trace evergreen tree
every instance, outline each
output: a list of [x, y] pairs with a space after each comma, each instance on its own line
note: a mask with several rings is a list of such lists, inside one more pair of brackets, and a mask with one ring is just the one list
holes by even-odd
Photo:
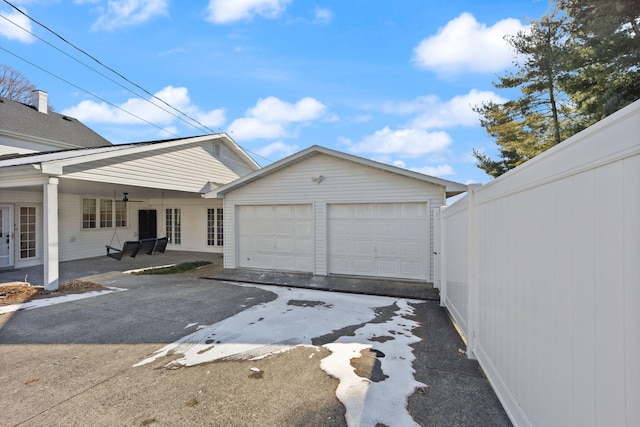
[[571, 67], [574, 72], [566, 82], [565, 87], [576, 106], [591, 123], [599, 120], [640, 98], [640, 0], [558, 0], [559, 6], [569, 18], [569, 39], [567, 44], [570, 51]]
[[558, 143], [566, 136], [564, 128], [574, 121], [570, 102], [560, 89], [562, 81], [567, 79], [567, 70], [565, 62], [564, 40], [566, 39], [564, 18], [551, 14], [531, 23], [530, 27], [506, 39], [517, 54], [514, 64], [517, 69], [502, 76], [493, 86], [503, 89], [520, 88], [521, 95], [518, 99], [501, 104], [490, 102], [474, 108], [481, 116], [481, 124], [490, 135], [495, 138], [500, 150], [500, 160], [494, 160], [475, 150], [474, 155], [478, 161], [478, 166], [490, 175], [496, 177]]

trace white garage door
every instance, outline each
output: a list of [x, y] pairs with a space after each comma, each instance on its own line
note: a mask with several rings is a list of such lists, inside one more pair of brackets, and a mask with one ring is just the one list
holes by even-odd
[[313, 272], [313, 248], [312, 205], [257, 205], [255, 206], [239, 206], [238, 218], [239, 266], [258, 269], [273, 269], [286, 271], [307, 272]]
[[340, 274], [427, 280], [429, 259], [428, 252], [428, 212], [426, 203], [379, 203], [374, 204], [329, 204], [329, 273]]

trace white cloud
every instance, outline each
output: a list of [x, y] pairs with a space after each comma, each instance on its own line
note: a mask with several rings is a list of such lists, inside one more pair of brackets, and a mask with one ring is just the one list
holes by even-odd
[[314, 22], [318, 24], [327, 24], [332, 22], [334, 16], [332, 11], [328, 9], [324, 8], [317, 7], [314, 11]]
[[[143, 124], [139, 118], [159, 126], [166, 126], [179, 122], [179, 114], [163, 103], [154, 98], [149, 101], [138, 98], [132, 98], [115, 107], [103, 102], [99, 103], [89, 100], [82, 101], [77, 105], [64, 110], [61, 114], [72, 116], [83, 122], [123, 124]], [[208, 111], [202, 111], [196, 106], [192, 104], [186, 88], [168, 86], [154, 95], [170, 105], [196, 119], [208, 127], [215, 127], [223, 125], [226, 120], [224, 110], [220, 109]]]
[[119, 28], [134, 26], [145, 22], [157, 16], [162, 16], [167, 14], [169, 0], [109, 0], [105, 11], [103, 7], [103, 13], [92, 26], [92, 30], [103, 30], [112, 31]]
[[411, 168], [412, 171], [418, 172], [427, 175], [431, 176], [440, 177], [450, 175], [454, 175], [455, 173], [452, 167], [448, 164], [444, 164], [436, 166], [429, 166], [418, 168]]
[[291, 0], [210, 0], [208, 7], [209, 14], [207, 20], [214, 23], [228, 23], [246, 19], [251, 19], [253, 16], [258, 15], [268, 18], [274, 18], [281, 14]]
[[519, 20], [510, 18], [499, 21], [490, 27], [477, 21], [473, 15], [465, 12], [439, 29], [437, 34], [422, 40], [414, 50], [413, 60], [421, 68], [432, 70], [442, 75], [469, 72], [496, 72], [507, 68], [514, 58], [514, 54], [503, 37], [508, 34], [515, 34], [526, 27]]
[[355, 153], [370, 153], [413, 158], [429, 154], [443, 153], [452, 142], [451, 137], [445, 132], [440, 131], [436, 132], [429, 132], [419, 129], [405, 129], [395, 130], [385, 127], [385, 128], [365, 137], [358, 142], [350, 146], [350, 150]]
[[479, 115], [473, 111], [473, 107], [478, 106], [488, 101], [499, 103], [506, 102], [506, 99], [491, 91], [481, 91], [473, 88], [467, 94], [456, 96], [445, 102], [435, 95], [422, 96], [408, 102], [392, 103], [386, 103], [381, 106], [382, 111], [389, 114], [408, 115], [417, 115], [408, 126], [423, 129], [449, 128], [456, 126], [474, 126], [479, 125]]
[[[437, 166], [413, 167], [409, 168], [410, 170], [427, 175], [439, 177], [449, 175], [455, 175], [453, 168], [448, 164], [444, 164]], [[402, 168], [407, 168], [405, 161], [401, 160], [395, 160], [391, 162], [394, 166]]]
[[279, 138], [288, 136], [290, 126], [294, 124], [304, 124], [322, 118], [326, 112], [326, 106], [313, 98], [304, 98], [294, 104], [283, 101], [276, 97], [269, 97], [258, 100], [255, 106], [246, 112], [245, 117], [234, 120], [228, 127], [236, 140], [246, 140], [262, 138]]
[[426, 103], [423, 110], [412, 122], [412, 126], [423, 129], [446, 128], [457, 126], [479, 126], [479, 114], [472, 110], [474, 106], [478, 106], [488, 101], [492, 101], [498, 103], [506, 102], [506, 99], [501, 97], [492, 91], [481, 91], [473, 88], [469, 93], [457, 96], [444, 103]]
[[292, 154], [298, 151], [298, 146], [294, 145], [288, 145], [282, 142], [283, 141], [278, 141], [263, 147], [257, 150], [254, 150], [257, 154], [268, 159], [273, 160], [271, 157], [283, 158]]
[[286, 133], [284, 126], [279, 123], [265, 123], [256, 118], [250, 117], [233, 120], [229, 127], [229, 131], [235, 140], [240, 141], [238, 140], [269, 139], [284, 137]]
[[28, 33], [33, 31], [30, 20], [24, 15], [16, 11], [4, 12], [1, 14], [7, 19], [0, 19], [0, 36], [10, 40], [16, 40], [25, 43], [32, 43], [37, 39]]

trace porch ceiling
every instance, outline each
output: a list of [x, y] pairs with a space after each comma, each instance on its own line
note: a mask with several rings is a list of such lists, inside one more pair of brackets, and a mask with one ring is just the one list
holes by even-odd
[[110, 198], [114, 197], [114, 191], [116, 199], [123, 197], [123, 193], [127, 191], [129, 199], [138, 199], [142, 198], [146, 199], [155, 198], [169, 198], [173, 199], [178, 198], [201, 198], [201, 194], [197, 193], [168, 190], [138, 186], [115, 184], [111, 183], [93, 182], [61, 178], [59, 184], [59, 191], [66, 194], [94, 195], [100, 197], [106, 197]]
[[[138, 186], [78, 180], [61, 177], [59, 180], [59, 192], [62, 193], [84, 195], [89, 195], [106, 198], [113, 198], [115, 192], [115, 198], [122, 198], [124, 192], [127, 192], [129, 199], [134, 199], [169, 198], [173, 199], [180, 198], [201, 198], [200, 193], [186, 192], [153, 188]], [[14, 185], [3, 187], [7, 190], [12, 190], [42, 192], [42, 185], [37, 184], [23, 185], [17, 183]], [[38, 172], [34, 177], [43, 178]]]

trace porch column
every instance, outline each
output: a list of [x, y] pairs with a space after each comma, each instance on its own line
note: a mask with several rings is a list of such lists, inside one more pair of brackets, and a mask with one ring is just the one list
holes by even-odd
[[58, 178], [50, 177], [47, 182], [43, 185], [43, 213], [44, 239], [43, 244], [44, 254], [44, 273], [43, 277], [44, 281], [44, 286], [46, 290], [57, 290], [59, 283], [58, 231]]

